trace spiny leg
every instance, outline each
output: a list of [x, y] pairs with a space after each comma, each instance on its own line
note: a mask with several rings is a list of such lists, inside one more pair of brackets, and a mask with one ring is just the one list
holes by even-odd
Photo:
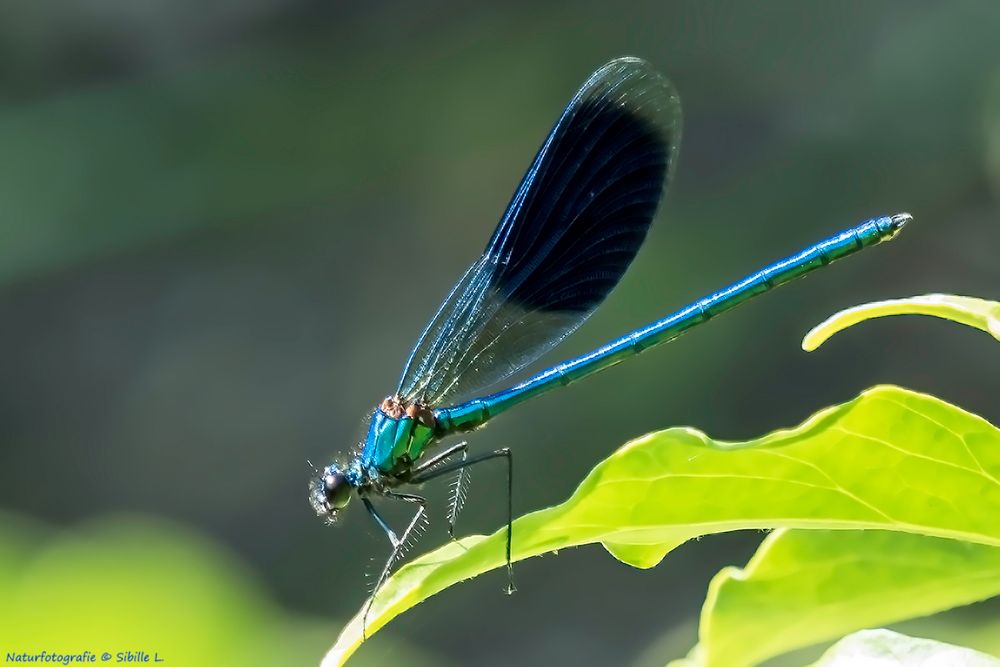
[[[411, 530], [415, 529], [420, 517], [419, 510], [412, 520], [402, 539], [398, 538], [396, 534], [376, 509], [369, 498], [363, 496], [362, 500], [371, 516], [382, 529], [391, 543], [392, 551], [386, 569], [391, 570], [391, 567], [400, 556], [402, 551], [406, 546]], [[442, 451], [411, 469], [410, 475], [420, 475], [438, 466], [444, 461], [459, 453], [465, 454], [467, 450], [467, 442], [461, 442]], [[422, 497], [389, 491], [383, 494], [385, 497], [419, 503], [423, 510], [425, 501]], [[384, 574], [379, 579], [375, 589], [379, 587], [385, 578]], [[375, 593], [374, 588], [371, 593]]]
[[481, 462], [502, 457], [506, 459], [507, 463], [507, 525], [506, 558], [508, 577], [507, 593], [511, 595], [516, 589], [513, 584], [511, 555], [512, 533], [512, 491], [513, 487], [512, 476], [512, 453], [507, 447], [469, 458], [463, 456], [462, 460], [439, 466], [432, 470], [428, 470], [409, 479], [411, 483], [420, 484], [457, 470], [461, 470]]
[[377, 511], [368, 498], [362, 498], [366, 508], [388, 537], [392, 545], [392, 551], [378, 578], [370, 596], [366, 604], [362, 621], [362, 639], [366, 641], [367, 620], [376, 596], [387, 578], [393, 566], [404, 550], [413, 532], [422, 518], [426, 516], [426, 499], [421, 496], [386, 491], [384, 497], [416, 504], [420, 506], [399, 539]]
[[[463, 507], [467, 497], [467, 492], [470, 476], [468, 465], [464, 465], [458, 469], [452, 484], [451, 496], [447, 518], [448, 528], [447, 528], [450, 539], [455, 540], [455, 527], [458, 515]], [[462, 451], [462, 463], [466, 462], [467, 458], [467, 451]]]
[[[455, 525], [458, 514], [464, 505], [467, 493], [467, 486], [469, 482], [469, 474], [468, 465], [458, 465], [458, 475], [453, 483], [449, 509], [447, 517], [448, 523], [448, 533], [451, 539], [455, 539]], [[468, 453], [468, 443], [463, 441], [437, 454], [426, 461], [422, 462], [411, 471], [411, 479], [422, 479], [426, 480], [431, 471], [439, 468], [444, 461], [461, 453], [461, 462], [466, 462]], [[460, 462], [452, 462], [454, 466]]]
[[367, 619], [374, 601], [376, 593], [381, 585], [382, 579], [385, 573], [391, 566], [396, 556], [400, 541], [396, 534], [376, 509], [369, 499], [363, 496], [362, 500], [368, 512], [379, 526], [383, 530], [390, 542], [392, 549], [388, 560], [383, 569], [383, 574], [379, 576], [378, 583], [370, 591], [368, 599], [366, 602], [362, 622], [362, 640], [366, 640]]

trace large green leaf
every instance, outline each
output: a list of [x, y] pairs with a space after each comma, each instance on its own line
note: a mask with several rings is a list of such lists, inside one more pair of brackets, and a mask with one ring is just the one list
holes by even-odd
[[[691, 428], [672, 428], [631, 441], [593, 469], [571, 497], [562, 504], [524, 516], [515, 522], [513, 558], [517, 560], [571, 546], [599, 542], [612, 543], [612, 553], [644, 568], [671, 549], [696, 536], [748, 528], [887, 529], [962, 539], [973, 543], [1000, 546], [1000, 524], [995, 517], [1000, 501], [1000, 430], [983, 419], [936, 398], [895, 387], [877, 387], [844, 404], [821, 411], [793, 429], [777, 431], [750, 442], [721, 442]], [[369, 636], [398, 614], [450, 585], [503, 565], [504, 530], [489, 536], [473, 536], [435, 550], [401, 568], [380, 591], [368, 617], [367, 632]], [[341, 665], [362, 643], [362, 611], [343, 630], [323, 664]]]
[[802, 342], [802, 347], [807, 351], [813, 351], [834, 334], [858, 323], [870, 319], [888, 316], [910, 314], [933, 316], [951, 320], [984, 330], [1000, 341], [1000, 303], [977, 298], [942, 294], [930, 294], [906, 298], [874, 302], [857, 306], [838, 312], [808, 332]]
[[753, 665], [795, 649], [836, 638], [861, 628], [876, 627], [978, 601], [1000, 594], [1000, 548], [923, 535], [884, 531], [810, 531], [781, 529], [768, 536], [745, 568], [724, 568], [711, 582], [702, 615], [698, 659], [690, 662], [708, 667]]
[[872, 667], [941, 667], [946, 665], [950, 667], [1000, 667], [1000, 660], [970, 649], [925, 639], [914, 638], [884, 629], [860, 631], [843, 639], [829, 649], [813, 667], [857, 667], [862, 665]]

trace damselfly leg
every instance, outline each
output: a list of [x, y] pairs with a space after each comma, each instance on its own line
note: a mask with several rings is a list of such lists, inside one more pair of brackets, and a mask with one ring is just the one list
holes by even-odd
[[388, 491], [382, 495], [395, 500], [417, 504], [418, 508], [401, 537], [397, 537], [395, 533], [381, 516], [368, 498], [362, 498], [366, 508], [374, 519], [386, 534], [392, 545], [392, 551], [378, 578], [365, 607], [362, 624], [362, 640], [366, 639], [367, 620], [376, 595], [381, 588], [391, 571], [394, 564], [401, 556], [415, 530], [426, 516], [426, 506], [427, 502], [424, 497], [412, 494], [399, 493]]
[[[411, 472], [411, 479], [416, 478], [426, 481], [430, 473], [441, 467], [445, 461], [460, 454], [462, 461], [453, 463], [466, 463], [468, 454], [468, 443], [464, 441], [444, 450], [414, 468]], [[447, 518], [448, 522], [448, 532], [450, 539], [455, 540], [455, 525], [458, 514], [464, 504], [466, 487], [468, 483], [468, 465], [457, 465], [458, 475], [454, 482]], [[452, 471], [455, 467], [450, 467], [446, 472]]]
[[463, 457], [461, 461], [456, 461], [444, 464], [423, 473], [419, 473], [410, 479], [411, 483], [420, 484], [455, 471], [460, 471], [478, 463], [503, 457], [507, 463], [507, 514], [506, 559], [508, 578], [508, 585], [506, 591], [509, 595], [516, 590], [513, 582], [511, 556], [512, 532], [512, 490], [513, 486], [512, 477], [512, 455], [509, 448], [504, 448], [472, 457], [467, 457], [464, 450], [456, 448], [451, 454], [463, 451]]

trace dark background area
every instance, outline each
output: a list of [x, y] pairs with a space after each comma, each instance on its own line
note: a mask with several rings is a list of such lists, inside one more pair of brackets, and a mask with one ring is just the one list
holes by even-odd
[[[726, 439], [753, 438], [884, 381], [927, 391], [998, 422], [996, 343], [978, 331], [920, 317], [879, 320], [845, 332], [811, 355], [798, 347], [806, 330], [840, 308], [877, 299], [939, 291], [998, 299], [997, 247], [1000, 240], [1000, 4], [993, 2], [770, 2], [509, 3], [471, 8], [452, 2], [180, 1], [51, 1], [0, 6], [0, 507], [63, 525], [121, 510], [166, 516], [205, 533], [239, 554], [287, 609], [330, 618], [330, 639], [365, 598], [365, 571], [382, 562], [387, 546], [359, 506], [336, 529], [325, 528], [306, 505], [307, 458], [318, 464], [356, 443], [370, 408], [394, 387], [410, 346], [453, 282], [482, 249], [520, 176], [563, 106], [591, 71], [614, 55], [641, 55], [674, 80], [683, 101], [685, 121], [677, 178], [638, 260], [604, 308], [545, 361], [557, 362], [658, 317], [760, 266], [865, 218], [906, 209], [916, 221], [898, 240], [772, 294], [660, 350], [518, 409], [473, 436], [474, 451], [510, 445], [517, 455], [516, 513], [562, 501], [595, 463], [629, 439], [657, 428], [689, 424]], [[518, 595], [502, 596], [503, 575], [495, 572], [450, 589], [399, 619], [384, 631], [454, 664], [629, 664], [676, 631], [689, 643], [707, 581], [721, 565], [743, 563], [761, 536], [732, 534], [687, 544], [650, 572], [629, 569], [594, 545], [517, 565]], [[503, 519], [502, 469], [477, 471], [458, 533], [493, 531]], [[360, 651], [378, 663], [406, 664], [406, 658], [375, 640]], [[419, 552], [444, 541], [444, 504], [439, 504]]]

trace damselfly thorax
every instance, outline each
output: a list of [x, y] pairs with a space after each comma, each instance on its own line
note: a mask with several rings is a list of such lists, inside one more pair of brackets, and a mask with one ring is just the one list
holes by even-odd
[[418, 401], [408, 401], [398, 396], [389, 396], [373, 412], [364, 444], [359, 456], [361, 465], [371, 474], [379, 473], [396, 476], [406, 473], [414, 463], [422, 457], [428, 445], [435, 440], [437, 423], [433, 411]]

